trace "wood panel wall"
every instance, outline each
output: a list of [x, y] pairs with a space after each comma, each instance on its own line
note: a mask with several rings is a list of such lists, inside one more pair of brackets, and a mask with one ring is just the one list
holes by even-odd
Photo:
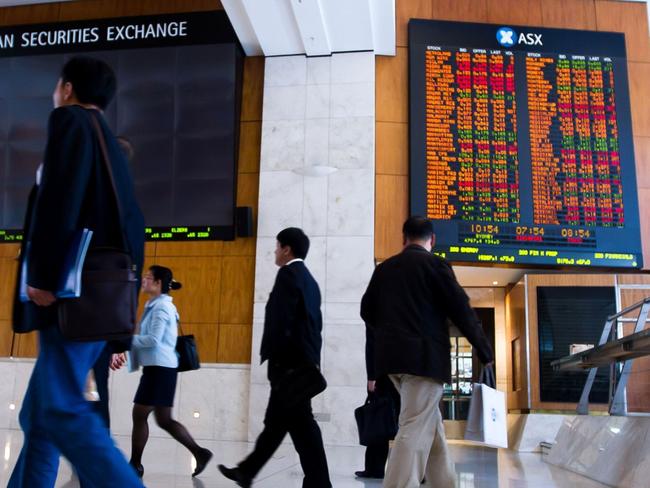
[[[249, 363], [251, 354], [255, 251], [255, 238], [239, 238], [231, 242], [182, 242], [148, 243], [146, 247], [146, 265], [159, 264], [172, 268], [175, 277], [185, 285], [173, 295], [181, 317], [184, 334], [193, 333], [196, 337], [202, 362]], [[85, 0], [81, 1], [23, 6], [0, 9], [0, 25], [64, 21], [129, 16], [216, 10], [222, 8], [220, 0]], [[253, 206], [255, 219], [257, 214], [264, 63], [261, 57], [246, 58], [244, 70], [237, 191], [237, 206]], [[35, 357], [37, 350], [35, 334], [13, 336], [10, 326], [11, 306], [16, 268], [15, 257], [18, 251], [17, 245], [0, 245], [0, 356]]]
[[650, 81], [650, 37], [648, 31], [646, 8], [645, 4], [607, 0], [396, 0], [397, 53], [395, 57], [376, 57], [376, 185], [375, 258], [383, 260], [401, 249], [401, 226], [408, 214], [408, 54], [407, 23], [410, 18], [469, 21], [622, 32], [626, 33], [634, 141], [635, 146], [644, 262], [645, 269], [650, 269]]
[[[621, 308], [637, 303], [650, 295], [650, 275], [632, 274], [617, 275], [611, 274], [532, 274], [526, 276], [508, 291], [506, 298], [506, 336], [509, 342], [507, 354], [507, 403], [509, 411], [550, 410], [575, 411], [576, 403], [541, 402], [540, 397], [539, 372], [539, 345], [537, 301], [537, 286], [620, 286]], [[650, 412], [650, 356], [634, 359], [632, 370], [627, 386], [628, 412]], [[518, 341], [522, 343], [519, 360], [515, 360], [512, 344]], [[624, 335], [632, 333], [635, 324], [624, 324]], [[605, 405], [592, 405], [591, 410], [607, 410]], [[530, 349], [530, 364], [527, 360], [525, 347], [528, 342]], [[530, 369], [530, 403], [528, 397], [527, 377]], [[638, 310], [626, 316], [637, 319]], [[528, 328], [529, 338], [526, 337], [526, 320], [528, 320]], [[603, 326], [607, 318], [603, 316]]]
[[526, 329], [526, 291], [523, 279], [507, 291], [505, 300], [506, 316], [506, 365], [507, 385], [505, 389], [507, 397], [507, 407], [510, 411], [528, 409], [528, 400], [527, 347], [528, 339]]

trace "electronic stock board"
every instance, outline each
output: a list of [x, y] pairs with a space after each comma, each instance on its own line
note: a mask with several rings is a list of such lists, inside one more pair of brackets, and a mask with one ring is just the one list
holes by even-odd
[[454, 262], [555, 266], [642, 267], [637, 194], [624, 35], [615, 33], [423, 20], [413, 19], [409, 25], [410, 119], [410, 213], [429, 216], [437, 231], [435, 252]]

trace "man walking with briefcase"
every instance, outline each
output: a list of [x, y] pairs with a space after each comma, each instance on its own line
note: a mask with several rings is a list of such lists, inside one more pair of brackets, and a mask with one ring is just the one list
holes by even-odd
[[278, 233], [275, 254], [275, 264], [280, 267], [266, 307], [264, 330], [261, 347], [261, 361], [268, 361], [268, 375], [271, 385], [271, 393], [264, 421], [264, 429], [258, 438], [253, 452], [234, 469], [219, 465], [221, 473], [242, 487], [250, 487], [254, 478], [278, 448], [288, 432], [300, 457], [300, 462], [304, 472], [303, 488], [332, 488], [320, 430], [313, 416], [310, 399], [325, 389], [326, 383], [319, 371], [322, 337], [321, 297], [318, 285], [304, 264], [309, 247], [309, 239], [300, 228], [287, 228]]
[[418, 488], [426, 473], [426, 486], [449, 488], [455, 486], [455, 473], [448, 453], [439, 405], [443, 392], [443, 383], [451, 381], [450, 340], [447, 318], [451, 319], [477, 350], [480, 359], [485, 364], [493, 362], [492, 350], [465, 293], [456, 280], [450, 264], [431, 253], [435, 240], [432, 221], [422, 217], [410, 217], [403, 226], [404, 246], [402, 252], [388, 259], [376, 267], [361, 303], [361, 316], [370, 330], [374, 345], [367, 350], [376, 376], [388, 375], [398, 391], [401, 401], [398, 432], [388, 462], [383, 488]]

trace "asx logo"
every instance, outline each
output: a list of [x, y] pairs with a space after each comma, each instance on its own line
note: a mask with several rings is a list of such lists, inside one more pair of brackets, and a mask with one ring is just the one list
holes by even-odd
[[517, 44], [523, 44], [531, 46], [536, 45], [543, 46], [542, 38], [542, 34], [528, 33], [521, 33], [518, 35], [511, 27], [501, 27], [497, 32], [497, 39], [500, 44], [505, 47], [511, 47]]

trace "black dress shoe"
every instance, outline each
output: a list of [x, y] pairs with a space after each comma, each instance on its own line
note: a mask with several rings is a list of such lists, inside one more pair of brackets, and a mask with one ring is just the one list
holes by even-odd
[[192, 472], [192, 477], [199, 475], [205, 468], [213, 456], [213, 453], [209, 450], [205, 448], [201, 448], [199, 452], [195, 457], [196, 463], [196, 467], [193, 473]]
[[245, 488], [250, 488], [252, 485], [252, 479], [243, 473], [239, 467], [229, 468], [225, 466], [220, 464], [218, 467], [219, 471], [227, 478], [236, 482], [240, 487]]
[[357, 471], [354, 473], [357, 478], [380, 479], [384, 479], [384, 474], [378, 473], [374, 473], [365, 470], [361, 471]]

